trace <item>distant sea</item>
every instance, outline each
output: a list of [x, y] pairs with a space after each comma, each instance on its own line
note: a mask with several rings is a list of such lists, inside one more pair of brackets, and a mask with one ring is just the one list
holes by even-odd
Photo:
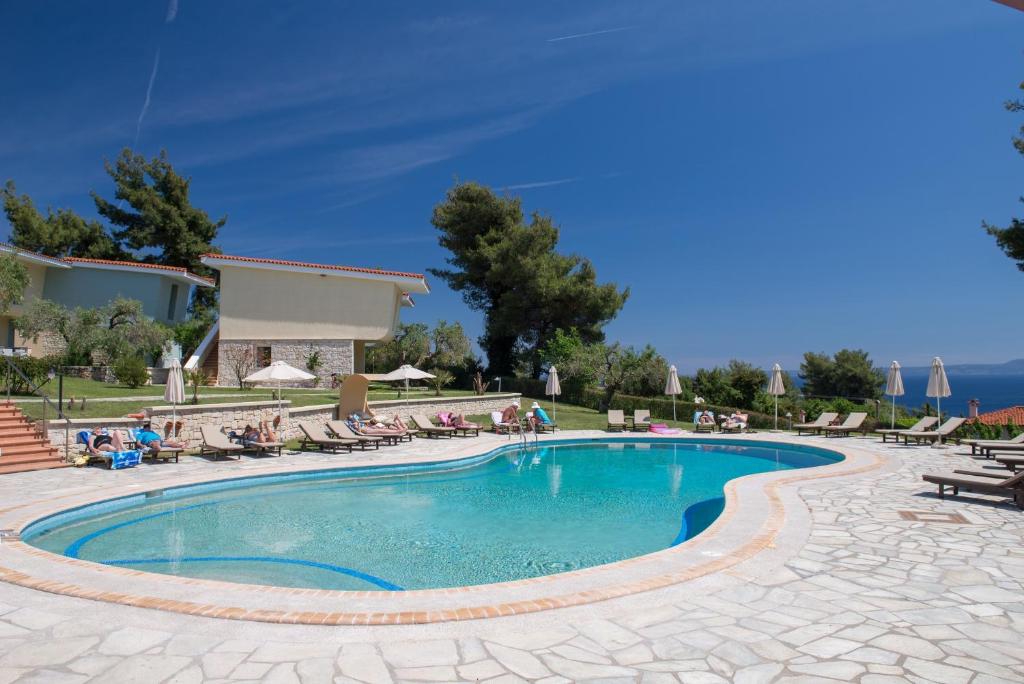
[[[947, 373], [952, 395], [942, 400], [943, 413], [948, 412], [954, 415], [968, 415], [968, 400], [975, 398], [980, 401], [979, 412], [987, 412], [1018, 405], [1024, 405], [1024, 375], [993, 375], [961, 374], [951, 371]], [[934, 408], [935, 400], [925, 396], [928, 376], [917, 373], [903, 373], [905, 395], [897, 398], [896, 404], [912, 409], [920, 408], [927, 400]], [[798, 386], [802, 384], [798, 378], [793, 377]], [[885, 402], [890, 402], [891, 398], [885, 397]]]
[[[951, 372], [947, 374], [952, 395], [942, 400], [943, 412], [949, 411], [952, 415], [967, 414], [968, 408], [967, 401], [974, 398], [980, 400], [979, 412], [983, 413], [1017, 405], [1024, 405], [1024, 375], [961, 375]], [[901, 404], [909, 408], [919, 408], [926, 400], [934, 406], [936, 400], [925, 397], [928, 379], [926, 375], [911, 375], [905, 374], [903, 378], [905, 395], [897, 398], [897, 404]]]

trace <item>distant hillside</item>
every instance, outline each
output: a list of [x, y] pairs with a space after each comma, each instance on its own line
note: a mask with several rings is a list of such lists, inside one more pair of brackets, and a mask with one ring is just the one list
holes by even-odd
[[[1024, 359], [1016, 359], [1000, 364], [953, 364], [945, 366], [947, 374], [979, 376], [1024, 376]], [[902, 368], [903, 373], [910, 375], [926, 375], [930, 371], [930, 366], [915, 366]], [[888, 370], [883, 367], [883, 371]]]

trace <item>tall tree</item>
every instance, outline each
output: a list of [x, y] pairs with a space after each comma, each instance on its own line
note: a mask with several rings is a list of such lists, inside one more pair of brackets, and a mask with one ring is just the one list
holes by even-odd
[[841, 397], [853, 399], [876, 399], [881, 397], [885, 376], [882, 372], [874, 367], [866, 351], [844, 349], [837, 352], [831, 359], [828, 355], [806, 352], [800, 367], [800, 376], [804, 381], [804, 393], [809, 396], [828, 397]]
[[439, 244], [451, 252], [447, 262], [451, 269], [430, 269], [431, 273], [462, 294], [469, 308], [485, 312], [485, 331], [480, 343], [487, 355], [491, 373], [510, 374], [523, 357], [528, 362], [534, 375], [540, 374], [542, 357], [539, 351], [558, 329], [567, 330], [575, 328], [585, 344], [603, 341], [603, 326], [615, 316], [628, 298], [628, 289], [620, 291], [614, 283], [598, 284], [594, 266], [582, 256], [561, 254], [556, 251], [559, 233], [549, 217], [534, 213], [526, 225], [519, 198], [498, 197], [490, 188], [469, 182], [456, 184], [434, 209], [432, 223], [440, 231]]
[[[178, 174], [168, 160], [165, 150], [151, 160], [126, 148], [113, 164], [106, 162], [105, 167], [115, 184], [115, 203], [104, 199], [95, 191], [91, 193], [99, 213], [114, 226], [113, 237], [129, 249], [142, 252], [141, 261], [186, 268], [195, 273], [209, 274], [209, 270], [199, 262], [202, 254], [219, 251], [213, 244], [219, 230], [227, 221], [226, 215], [215, 221], [203, 210], [192, 205], [189, 197], [191, 180]], [[212, 288], [197, 288], [194, 308], [204, 308], [212, 304], [215, 294]]]
[[9, 311], [11, 306], [22, 303], [24, 299], [24, 292], [31, 280], [28, 270], [23, 263], [19, 262], [13, 254], [0, 254], [0, 315], [6, 315]]
[[67, 256], [108, 259], [124, 259], [129, 257], [119, 246], [99, 222], [86, 220], [69, 209], [47, 210], [45, 217], [36, 208], [30, 196], [26, 194], [18, 195], [14, 181], [8, 180], [1, 192], [3, 199], [4, 211], [11, 227], [11, 242], [19, 248], [59, 258]]
[[[994, 237], [999, 247], [1012, 259], [1016, 261], [1019, 269], [1024, 271], [1024, 220], [1013, 217], [1009, 226], [1003, 228], [983, 222], [983, 226], [988, 233]], [[1012, 138], [1013, 145], [1020, 154], [1024, 155], [1024, 124], [1022, 124], [1017, 135]], [[1005, 108], [1012, 113], [1024, 113], [1024, 99], [1006, 101]], [[1019, 85], [1019, 89], [1024, 90], [1024, 81]], [[1024, 198], [1020, 198], [1023, 203]]]

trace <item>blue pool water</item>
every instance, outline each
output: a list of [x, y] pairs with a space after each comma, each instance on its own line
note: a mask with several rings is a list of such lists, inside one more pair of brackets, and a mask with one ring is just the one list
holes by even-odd
[[221, 483], [176, 488], [97, 504], [39, 521], [24, 532], [26, 542], [53, 552], [97, 562], [167, 574], [282, 586], [389, 591], [460, 586], [515, 580], [599, 565], [668, 548], [700, 533], [718, 517], [724, 505], [723, 486], [732, 479], [753, 473], [820, 466], [842, 459], [837, 453], [810, 447], [673, 440], [628, 439], [550, 443], [531, 448], [510, 447], [456, 464], [356, 472], [335, 470], [270, 478], [242, 478]]

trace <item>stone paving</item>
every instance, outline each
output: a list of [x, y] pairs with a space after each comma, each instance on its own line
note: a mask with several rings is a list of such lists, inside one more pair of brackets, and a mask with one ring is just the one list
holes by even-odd
[[[785, 525], [773, 547], [728, 571], [655, 591], [589, 605], [504, 618], [412, 626], [378, 627], [322, 627], [216, 620], [63, 597], [0, 583], [0, 683], [157, 682], [525, 682], [826, 682], [830, 681], [975, 683], [1024, 682], [1024, 549], [1021, 544], [1024, 514], [996, 497], [938, 497], [920, 479], [920, 472], [984, 466], [956, 450], [887, 446], [868, 440], [843, 440], [885, 456], [887, 466], [869, 473], [793, 485]], [[163, 478], [171, 464], [115, 473], [93, 469], [20, 474], [0, 478], [0, 509], [19, 501], [103, 486], [111, 478]], [[424, 457], [452, 448], [451, 441], [416, 440], [415, 447]], [[202, 468], [226, 467], [188, 458], [180, 466], [183, 477]], [[302, 455], [289, 458], [338, 462], [338, 458]], [[233, 466], [257, 472], [261, 460]], [[803, 442], [827, 445], [823, 438], [803, 438]]]

